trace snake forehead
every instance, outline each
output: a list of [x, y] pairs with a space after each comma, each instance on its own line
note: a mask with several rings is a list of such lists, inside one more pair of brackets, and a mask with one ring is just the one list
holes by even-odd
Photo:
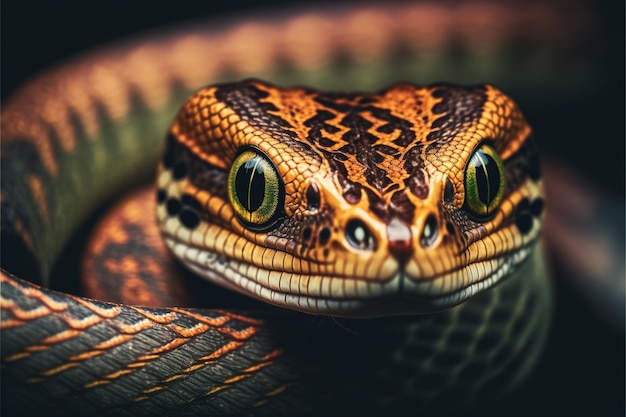
[[189, 268], [215, 282], [276, 304], [307, 312], [360, 316], [429, 312], [457, 304], [506, 277], [527, 257], [540, 232], [543, 205], [537, 159], [529, 127], [516, 104], [496, 88], [486, 85], [465, 87], [448, 85], [418, 86], [400, 83], [377, 93], [326, 93], [303, 88], [284, 89], [254, 80], [208, 87], [197, 92], [184, 105], [171, 127], [159, 176], [158, 216], [166, 241], [176, 256]]

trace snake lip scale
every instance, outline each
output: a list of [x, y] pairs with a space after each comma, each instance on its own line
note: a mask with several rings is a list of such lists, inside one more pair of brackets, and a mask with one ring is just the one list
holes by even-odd
[[[347, 277], [342, 277], [342, 287], [338, 290], [332, 291], [329, 286], [327, 290], [322, 292], [324, 277], [320, 277], [321, 282], [317, 291], [313, 291], [311, 284], [302, 289], [297, 285], [293, 286], [268, 282], [253, 281], [236, 272], [236, 268], [229, 265], [237, 263], [223, 258], [218, 254], [209, 252], [198, 247], [195, 251], [189, 251], [190, 247], [166, 237], [167, 242], [177, 255], [185, 258], [187, 267], [196, 274], [227, 288], [261, 300], [271, 300], [272, 304], [303, 312], [314, 312], [341, 317], [374, 317], [385, 315], [410, 314], [429, 312], [446, 309], [459, 304], [494, 285], [511, 274], [515, 268], [527, 260], [531, 252], [534, 241], [518, 251], [485, 261], [477, 261], [467, 266], [470, 271], [474, 268], [490, 269], [491, 272], [457, 288], [450, 288], [446, 291], [439, 291], [433, 295], [432, 287], [459, 270], [449, 272], [437, 277], [421, 280], [410, 279], [399, 272], [381, 284], [368, 283]], [[416, 306], [428, 306], [416, 311]], [[352, 291], [347, 290], [353, 284]], [[197, 259], [192, 254], [198, 254]], [[387, 305], [393, 305], [392, 310]]]

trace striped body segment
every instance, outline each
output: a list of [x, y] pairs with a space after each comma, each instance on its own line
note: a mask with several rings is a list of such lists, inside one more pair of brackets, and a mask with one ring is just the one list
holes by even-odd
[[[283, 352], [272, 342], [263, 320], [231, 312], [217, 310], [208, 312], [171, 308], [167, 310], [126, 306], [67, 296], [12, 281], [11, 277], [2, 275], [2, 322], [0, 327], [6, 336], [3, 342], [3, 377], [14, 379], [16, 386], [11, 390], [28, 396], [29, 410], [46, 409], [50, 412], [74, 415], [118, 415], [122, 408], [125, 413], [158, 414], [177, 411], [181, 415], [194, 415], [200, 410], [231, 414], [244, 407], [253, 409], [274, 395], [287, 390], [297, 375], [281, 358]], [[288, 402], [265, 406], [265, 413], [284, 413]], [[38, 322], [40, 331], [32, 331], [25, 322]], [[52, 394], [63, 401], [49, 403], [47, 397]], [[176, 368], [166, 365], [176, 355]], [[61, 411], [68, 403], [72, 404], [71, 411]], [[49, 359], [41, 362], [42, 355]]]

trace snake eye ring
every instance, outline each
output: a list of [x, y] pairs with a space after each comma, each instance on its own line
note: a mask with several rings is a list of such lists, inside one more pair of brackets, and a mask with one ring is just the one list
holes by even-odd
[[254, 231], [265, 232], [277, 226], [284, 213], [283, 209], [284, 195], [284, 183], [276, 167], [266, 154], [254, 147], [244, 147], [239, 153], [233, 162], [228, 175], [228, 196], [238, 218], [246, 227]]
[[479, 220], [486, 220], [492, 217], [499, 205], [503, 200], [506, 183], [505, 182], [504, 164], [497, 152], [493, 147], [486, 143], [481, 143], [474, 151], [465, 169], [465, 199], [464, 206], [466, 211], [473, 217]]

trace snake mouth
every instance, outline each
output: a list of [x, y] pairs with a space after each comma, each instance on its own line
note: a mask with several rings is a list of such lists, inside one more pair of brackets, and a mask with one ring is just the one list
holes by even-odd
[[530, 257], [535, 244], [530, 244], [515, 251], [490, 259], [475, 262], [453, 271], [442, 274], [432, 279], [415, 281], [409, 279], [405, 280], [403, 296], [410, 299], [414, 303], [429, 306], [432, 311], [436, 311], [453, 307], [498, 284], [509, 276]]
[[495, 258], [476, 262], [427, 280], [414, 280], [400, 270], [384, 281], [373, 281], [354, 277], [313, 275], [283, 271], [272, 271], [232, 258], [227, 258], [217, 253], [194, 247], [165, 236], [167, 244], [186, 267], [196, 274], [216, 284], [273, 305], [305, 313], [357, 318], [433, 313], [459, 304], [503, 280], [514, 271], [517, 266], [527, 258], [531, 251], [531, 246], [522, 248], [518, 251]]
[[365, 311], [373, 304], [378, 304], [379, 300], [389, 299], [396, 295], [401, 278], [399, 274], [392, 275], [389, 279], [374, 281], [351, 277], [308, 274], [271, 270], [233, 258], [227, 258], [215, 252], [209, 251], [204, 248], [197, 248], [169, 237], [165, 236], [165, 241], [177, 258], [189, 269], [196, 274], [216, 284], [274, 305], [306, 313], [354, 317], [365, 316], [356, 312]]

